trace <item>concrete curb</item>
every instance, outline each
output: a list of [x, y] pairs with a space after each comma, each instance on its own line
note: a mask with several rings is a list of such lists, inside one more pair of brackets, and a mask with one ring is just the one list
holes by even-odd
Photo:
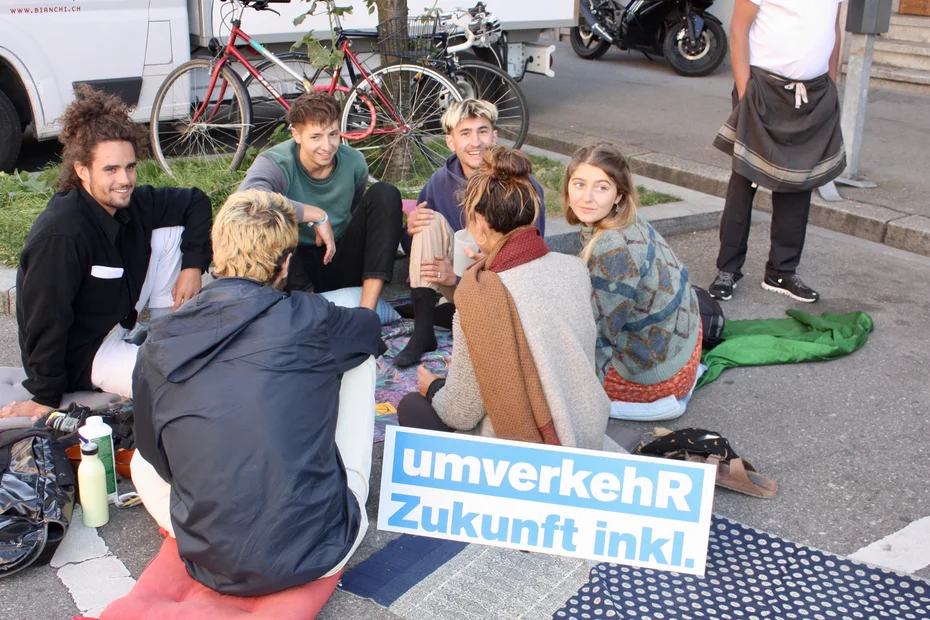
[[[930, 257], [930, 218], [906, 213], [882, 206], [850, 201], [826, 202], [815, 191], [810, 216], [809, 224]], [[618, 147], [627, 155], [634, 173], [721, 198], [725, 197], [730, 171], [675, 156], [652, 151], [646, 147], [616, 143]], [[570, 154], [579, 146], [600, 141], [599, 137], [541, 124], [534, 124], [526, 140], [527, 144], [564, 154]], [[763, 211], [772, 212], [771, 193], [763, 188], [757, 196], [754, 207]]]

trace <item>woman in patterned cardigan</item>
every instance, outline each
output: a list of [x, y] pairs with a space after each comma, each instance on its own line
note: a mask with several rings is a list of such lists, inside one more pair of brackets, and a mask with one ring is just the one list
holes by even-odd
[[658, 232], [637, 213], [638, 196], [627, 160], [614, 146], [602, 143], [577, 149], [567, 167], [563, 185], [563, 208], [568, 224], [581, 225], [583, 248], [580, 256], [589, 268], [593, 288], [592, 305], [598, 330], [596, 361], [598, 375], [612, 402], [651, 403], [667, 396], [684, 398], [694, 386], [701, 353], [701, 322], [697, 298], [689, 280], [688, 271]]

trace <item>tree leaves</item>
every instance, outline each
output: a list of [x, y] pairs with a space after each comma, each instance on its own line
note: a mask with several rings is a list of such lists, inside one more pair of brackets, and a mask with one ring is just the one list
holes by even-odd
[[[319, 40], [314, 37], [314, 31], [310, 30], [292, 45], [291, 49], [295, 50], [306, 45], [308, 58], [313, 67], [317, 69], [325, 68], [334, 69], [342, 64], [344, 60], [344, 54], [336, 46], [336, 20], [353, 12], [353, 6], [337, 6], [330, 0], [301, 0], [310, 4], [308, 10], [294, 18], [293, 22], [295, 26], [300, 26], [309, 17], [320, 15], [327, 15], [330, 23], [330, 40], [331, 46], [328, 48]], [[375, 7], [375, 0], [364, 0], [369, 9], [369, 14], [373, 12]]]

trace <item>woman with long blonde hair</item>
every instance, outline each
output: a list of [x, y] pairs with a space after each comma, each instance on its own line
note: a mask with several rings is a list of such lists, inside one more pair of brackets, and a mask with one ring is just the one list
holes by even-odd
[[453, 348], [447, 379], [439, 379], [421, 366], [419, 370], [419, 393], [407, 394], [397, 407], [400, 425], [443, 431], [457, 431], [513, 440], [602, 450], [611, 405], [594, 371], [596, 328], [590, 310], [591, 283], [583, 263], [576, 257], [550, 252], [534, 224], [543, 204], [530, 176], [532, 163], [523, 153], [497, 146], [485, 149], [479, 169], [468, 179], [463, 203], [466, 225], [485, 257], [467, 269], [455, 292], [456, 313], [453, 318]]
[[611, 401], [627, 403], [651, 403], [669, 396], [682, 399], [693, 389], [701, 355], [701, 319], [696, 295], [689, 281], [688, 271], [662, 237], [637, 211], [638, 197], [628, 162], [615, 146], [602, 143], [577, 149], [566, 169], [563, 186], [563, 210], [569, 224], [580, 225], [583, 244], [581, 257], [589, 269], [593, 290], [592, 305], [598, 330], [597, 353], [597, 372]]

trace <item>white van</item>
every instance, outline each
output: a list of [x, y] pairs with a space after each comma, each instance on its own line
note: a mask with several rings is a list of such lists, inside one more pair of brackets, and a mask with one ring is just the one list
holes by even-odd
[[[24, 134], [42, 141], [56, 137], [61, 126], [55, 122], [73, 97], [74, 86], [83, 83], [120, 95], [127, 103], [137, 106], [133, 117], [141, 123], [149, 120], [152, 102], [163, 80], [175, 68], [193, 57], [210, 55], [207, 47], [214, 36], [224, 42], [228, 35], [228, 14], [232, 4], [221, 0], [0, 0], [0, 171], [14, 168]], [[528, 70], [553, 75], [548, 68], [552, 47], [534, 44], [542, 30], [575, 24], [575, 0], [490, 0], [487, 7], [500, 19], [515, 57], [522, 57], [535, 48], [537, 60]], [[246, 11], [242, 29], [275, 52], [285, 51], [311, 28], [317, 37], [329, 38], [329, 23], [326, 16], [311, 17], [298, 27], [293, 25], [294, 18], [310, 8], [305, 0], [270, 5], [281, 13]], [[342, 19], [346, 29], [374, 29], [378, 16], [368, 14], [363, 0], [340, 0], [338, 4], [356, 4], [354, 12]], [[467, 8], [468, 0], [438, 0], [440, 10]], [[430, 0], [409, 0], [410, 15], [418, 14]]]

